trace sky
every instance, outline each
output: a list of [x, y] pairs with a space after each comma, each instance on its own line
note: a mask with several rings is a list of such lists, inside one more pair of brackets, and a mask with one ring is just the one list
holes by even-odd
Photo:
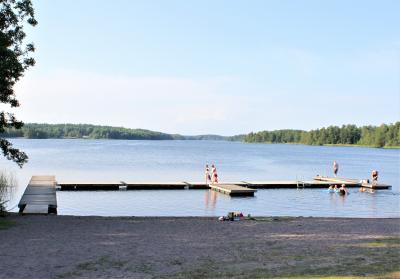
[[18, 118], [29, 123], [85, 123], [147, 129], [184, 135], [207, 134], [233, 135], [263, 130], [288, 129], [312, 129], [341, 124], [376, 125], [400, 120], [400, 1], [280, 1], [150, 0], [118, 0], [114, 1], [96, 0], [33, 0], [38, 26], [26, 28], [28, 42], [34, 42], [37, 50], [34, 55], [37, 64], [28, 70], [16, 87], [16, 94], [22, 105], [15, 112]]

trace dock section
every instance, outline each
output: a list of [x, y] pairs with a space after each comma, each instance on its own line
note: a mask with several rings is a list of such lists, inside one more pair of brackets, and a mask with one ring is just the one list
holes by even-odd
[[52, 213], [57, 214], [57, 209], [56, 188], [55, 190], [56, 182], [54, 176], [32, 176], [32, 177], [18, 205], [19, 209], [19, 213], [28, 214], [47, 214]]
[[347, 188], [350, 185], [355, 185], [358, 187], [363, 187], [373, 189], [389, 189], [392, 187], [389, 185], [380, 183], [374, 184], [369, 183], [365, 183], [361, 180], [347, 178], [333, 177], [320, 176], [316, 176], [315, 178], [314, 176], [314, 180], [334, 184], [345, 184]]
[[[62, 190], [70, 191], [89, 190], [116, 190], [120, 189], [133, 190], [165, 190], [188, 189], [209, 189], [209, 185], [204, 182], [192, 182], [188, 181], [176, 182], [133, 182], [118, 181], [114, 182], [60, 182], [56, 185]], [[364, 184], [357, 180], [353, 179], [343, 179], [317, 176], [312, 180], [292, 180], [270, 181], [237, 181], [220, 183], [215, 185], [234, 185], [254, 189], [289, 189], [304, 188], [319, 189], [327, 188], [331, 185], [340, 184], [346, 184], [346, 187], [351, 188], [357, 188], [362, 187], [378, 189], [390, 189], [391, 186], [384, 184], [378, 184], [373, 187], [369, 184]]]
[[233, 184], [210, 184], [209, 186], [212, 190], [226, 194], [232, 196], [253, 196], [256, 191], [255, 189], [252, 189], [245, 187]]
[[82, 190], [86, 191], [95, 190], [119, 190], [120, 186], [124, 186], [124, 183], [119, 181], [111, 182], [81, 182], [75, 181], [77, 182], [66, 182], [58, 183], [57, 186], [62, 190], [77, 191]]

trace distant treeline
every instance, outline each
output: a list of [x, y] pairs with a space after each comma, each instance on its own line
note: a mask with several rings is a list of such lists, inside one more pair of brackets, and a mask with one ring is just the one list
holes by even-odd
[[379, 126], [368, 126], [358, 127], [354, 125], [332, 126], [325, 128], [308, 131], [285, 129], [287, 130], [264, 131], [243, 135], [239, 135], [228, 137], [216, 135], [209, 135], [187, 136], [176, 134], [170, 134], [141, 129], [132, 129], [120, 127], [103, 126], [86, 124], [39, 124], [31, 123], [25, 124], [20, 130], [9, 129], [0, 135], [0, 137], [21, 137], [33, 139], [62, 138], [112, 139], [137, 140], [217, 140], [242, 141], [252, 143], [292, 143], [314, 145], [323, 145], [327, 144], [338, 145], [358, 145], [380, 147], [400, 147], [400, 121], [393, 124], [383, 124]]
[[246, 142], [271, 143], [295, 143], [313, 145], [324, 145], [328, 144], [337, 145], [358, 145], [380, 147], [400, 147], [400, 122], [395, 122], [397, 123], [387, 125], [383, 124], [379, 126], [368, 126], [358, 127], [355, 125], [332, 126], [325, 128], [308, 131], [298, 130], [285, 130], [263, 131], [246, 135], [243, 140]]
[[54, 138], [58, 139], [65, 138], [77, 138], [100, 139], [112, 139], [135, 140], [237, 140], [238, 136], [232, 137], [227, 137], [216, 135], [185, 136], [176, 134], [169, 134], [142, 129], [132, 129], [120, 127], [103, 126], [86, 124], [43, 124], [27, 123], [20, 130], [9, 129], [0, 135], [2, 137], [22, 137], [32, 139], [41, 139]]

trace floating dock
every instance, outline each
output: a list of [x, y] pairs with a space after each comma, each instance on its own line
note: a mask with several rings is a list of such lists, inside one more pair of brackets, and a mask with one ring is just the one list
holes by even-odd
[[257, 190], [233, 184], [210, 184], [209, 186], [212, 190], [226, 194], [232, 196], [254, 196], [254, 194]]
[[[117, 182], [58, 182], [57, 185], [61, 190], [71, 191], [88, 190], [116, 190], [120, 189], [135, 190], [164, 190], [187, 189], [208, 189], [211, 187], [204, 182], [189, 182], [185, 181], [179, 182], [128, 182], [121, 181]], [[293, 188], [327, 188], [331, 185], [346, 184], [346, 187], [351, 188], [357, 188], [362, 187], [371, 188], [371, 184], [363, 184], [356, 180], [331, 179], [327, 177], [316, 176], [314, 180], [298, 180], [276, 181], [237, 181], [220, 183], [214, 185], [235, 185], [255, 189], [286, 189]], [[377, 184], [373, 189], [390, 189], [391, 185], [381, 184]]]
[[18, 205], [19, 209], [19, 213], [28, 214], [47, 214], [52, 213], [57, 214], [56, 185], [55, 176], [32, 176], [32, 177]]
[[392, 187], [389, 185], [380, 183], [374, 184], [369, 183], [365, 183], [361, 180], [345, 178], [335, 177], [317, 176], [313, 178], [317, 181], [322, 181], [335, 184], [345, 184], [347, 188], [350, 185], [357, 185], [357, 187], [363, 187], [373, 189], [389, 189]]

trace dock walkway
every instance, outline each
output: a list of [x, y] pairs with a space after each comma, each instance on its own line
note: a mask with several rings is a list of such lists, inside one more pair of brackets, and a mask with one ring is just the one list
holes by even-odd
[[[204, 182], [192, 182], [188, 181], [176, 182], [133, 182], [115, 181], [113, 182], [60, 182], [56, 185], [62, 190], [71, 190], [75, 191], [82, 190], [117, 190], [122, 188], [129, 190], [164, 190], [187, 189], [209, 189], [209, 185]], [[236, 181], [220, 183], [215, 185], [235, 185], [253, 189], [274, 189], [297, 188], [307, 188], [320, 189], [327, 188], [331, 185], [338, 184], [346, 184], [346, 187], [351, 188], [357, 188], [362, 187], [371, 188], [371, 184], [362, 184], [359, 180], [353, 179], [331, 178], [329, 177], [317, 176], [312, 180], [292, 180], [270, 181]], [[390, 189], [391, 185], [381, 184], [377, 184], [373, 189]]]
[[57, 214], [57, 202], [55, 184], [56, 186], [55, 176], [32, 176], [32, 177], [18, 205], [19, 209], [19, 213], [28, 214], [46, 214], [53, 213]]

